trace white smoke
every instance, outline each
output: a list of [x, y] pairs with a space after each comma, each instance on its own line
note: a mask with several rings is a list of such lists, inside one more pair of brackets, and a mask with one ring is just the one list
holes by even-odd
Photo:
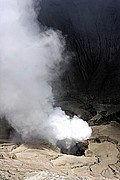
[[50, 72], [50, 68], [54, 67], [54, 64], [57, 64], [65, 58], [62, 56], [64, 49], [64, 44], [61, 40], [59, 33], [52, 30], [48, 30], [44, 32], [38, 27], [36, 19], [36, 15], [34, 11], [33, 4], [33, 0], [0, 0], [0, 115], [6, 117], [11, 125], [21, 134], [23, 138], [31, 137], [35, 137], [48, 139], [51, 143], [56, 143], [57, 140], [61, 140], [67, 138], [71, 140], [74, 139], [77, 141], [82, 141], [90, 137], [91, 133], [91, 129], [86, 122], [76, 117], [71, 120], [60, 108], [53, 109], [53, 98], [52, 89], [50, 83], [52, 76]]

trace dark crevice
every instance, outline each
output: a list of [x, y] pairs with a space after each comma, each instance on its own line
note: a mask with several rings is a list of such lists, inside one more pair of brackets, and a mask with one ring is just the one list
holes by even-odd
[[85, 157], [85, 152], [88, 148], [88, 142], [74, 142], [74, 141], [69, 145], [67, 145], [66, 140], [60, 140], [62, 141], [58, 141], [57, 144], [57, 145], [60, 149], [61, 153], [69, 155], [79, 156], [83, 156], [84, 155]]

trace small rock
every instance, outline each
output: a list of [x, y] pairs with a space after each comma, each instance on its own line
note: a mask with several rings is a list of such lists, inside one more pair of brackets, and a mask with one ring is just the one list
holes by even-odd
[[85, 156], [88, 157], [92, 157], [93, 156], [93, 152], [91, 150], [87, 150], [86, 152], [85, 150]]
[[0, 152], [0, 159], [4, 159], [3, 153], [2, 155]]

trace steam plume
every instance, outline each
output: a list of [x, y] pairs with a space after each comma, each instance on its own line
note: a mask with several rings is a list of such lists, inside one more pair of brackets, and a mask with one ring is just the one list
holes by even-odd
[[64, 44], [61, 40], [59, 33], [54, 31], [50, 29], [43, 32], [43, 30], [38, 27], [36, 19], [36, 15], [34, 11], [33, 4], [33, 0], [23, 0], [25, 1], [17, 0], [0, 0], [0, 68], [0, 115], [3, 116], [5, 115], [10, 124], [21, 134], [23, 138], [32, 137], [44, 138], [55, 144], [57, 140], [66, 139], [74, 139], [78, 141], [81, 141], [88, 138], [91, 134], [91, 129], [86, 122], [76, 117], [71, 120], [60, 108], [53, 109], [53, 98], [52, 89], [50, 85], [51, 78], [53, 77], [50, 72], [50, 68], [54, 67], [54, 64], [57, 64], [65, 58], [61, 56], [64, 49]]

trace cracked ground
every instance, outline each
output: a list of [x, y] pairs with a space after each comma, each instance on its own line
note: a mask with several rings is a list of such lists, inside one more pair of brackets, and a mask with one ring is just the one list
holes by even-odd
[[22, 144], [19, 146], [15, 144], [8, 142], [2, 142], [1, 140], [0, 147], [0, 180], [42, 180], [52, 180], [56, 179], [61, 180], [103, 180], [120, 180], [120, 126], [117, 122], [112, 122], [107, 125], [93, 126], [93, 131], [92, 136], [89, 140], [89, 144], [88, 149], [85, 151], [85, 155], [81, 156], [76, 156], [61, 154], [59, 149], [52, 146], [42, 141], [37, 141], [33, 143], [29, 144]]

